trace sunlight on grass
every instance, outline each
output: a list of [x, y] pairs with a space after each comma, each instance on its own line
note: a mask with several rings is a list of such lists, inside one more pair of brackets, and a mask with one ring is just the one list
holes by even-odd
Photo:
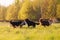
[[26, 27], [24, 24], [23, 28], [19, 28], [18, 26], [18, 28], [14, 28], [6, 26], [7, 27], [3, 26], [5, 27], [0, 27], [0, 40], [60, 40], [60, 24], [52, 24], [52, 25], [48, 27], [44, 27], [40, 25], [36, 25], [36, 28], [28, 28], [26, 24]]

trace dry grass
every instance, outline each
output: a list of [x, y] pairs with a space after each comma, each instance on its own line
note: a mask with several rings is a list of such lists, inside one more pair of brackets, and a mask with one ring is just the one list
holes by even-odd
[[24, 25], [23, 28], [14, 28], [10, 27], [9, 23], [0, 23], [0, 40], [60, 40], [60, 23], [58, 24], [52, 24], [52, 25], [48, 27], [44, 27], [40, 25], [37, 25], [36, 28], [28, 28], [27, 25]]

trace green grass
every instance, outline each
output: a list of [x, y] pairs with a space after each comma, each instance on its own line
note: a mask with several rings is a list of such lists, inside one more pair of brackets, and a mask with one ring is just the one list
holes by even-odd
[[23, 28], [14, 28], [10, 27], [9, 23], [0, 23], [0, 40], [60, 40], [60, 23], [58, 24], [52, 24], [52, 25], [48, 27], [44, 27], [40, 25], [36, 25], [36, 28], [28, 28], [27, 25], [24, 25]]

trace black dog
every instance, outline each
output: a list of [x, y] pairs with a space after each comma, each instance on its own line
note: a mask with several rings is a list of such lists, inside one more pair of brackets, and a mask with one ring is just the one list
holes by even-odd
[[48, 19], [41, 19], [40, 21], [42, 26], [43, 24], [44, 28], [45, 26], [49, 26], [50, 24]]
[[34, 26], [39, 25], [39, 23], [35, 23], [35, 22], [28, 20], [30, 19], [25, 19], [25, 20], [28, 25], [28, 27], [31, 26], [36, 27]]
[[19, 26], [21, 27], [26, 24], [23, 22], [25, 21], [19, 20], [15, 21], [10, 21], [10, 25], [11, 23], [14, 28], [15, 28]]

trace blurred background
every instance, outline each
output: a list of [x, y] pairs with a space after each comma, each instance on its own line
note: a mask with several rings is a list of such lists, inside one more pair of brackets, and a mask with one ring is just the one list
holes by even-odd
[[37, 21], [41, 18], [47, 19], [51, 18], [54, 19], [58, 19], [56, 18], [60, 19], [60, 8], [59, 10], [60, 6], [60, 0], [0, 0], [0, 20], [4, 20], [2, 21], [6, 20], [10, 20], [8, 21], [13, 20], [23, 20], [27, 18], [31, 19], [33, 21]]

